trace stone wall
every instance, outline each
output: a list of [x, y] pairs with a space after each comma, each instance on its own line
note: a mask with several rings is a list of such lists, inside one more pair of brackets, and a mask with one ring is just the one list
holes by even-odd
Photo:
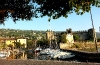
[[32, 60], [34, 59], [30, 60], [1, 60], [0, 58], [0, 65], [100, 65], [100, 63], [93, 63], [83, 62], [79, 62], [71, 61], [73, 62], [63, 61], [59, 61], [45, 60]]
[[82, 41], [87, 40], [93, 39], [93, 29], [91, 27], [91, 29], [80, 31], [73, 31], [73, 34], [77, 34], [80, 38], [80, 40], [84, 40]]

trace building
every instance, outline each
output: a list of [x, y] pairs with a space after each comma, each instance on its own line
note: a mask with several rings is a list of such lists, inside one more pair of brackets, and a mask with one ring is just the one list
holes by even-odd
[[[73, 34], [77, 34], [79, 36], [80, 40], [86, 41], [85, 40], [93, 40], [94, 39], [94, 36], [93, 36], [93, 28], [91, 28], [87, 30], [83, 30], [83, 31], [73, 31]], [[97, 34], [96, 34], [96, 36], [98, 38]], [[97, 32], [96, 33], [97, 33]]]
[[14, 48], [15, 46], [14, 42], [20, 42], [22, 44], [20, 45], [25, 45], [24, 48], [28, 47], [27, 46], [27, 39], [21, 39], [9, 38], [0, 38], [0, 48], [6, 46], [12, 45]]
[[67, 43], [74, 43], [74, 39], [72, 34], [67, 34], [66, 37]]
[[66, 34], [67, 32], [66, 37], [67, 43], [74, 43], [74, 41], [72, 29], [66, 29]]
[[13, 45], [14, 47], [14, 42], [16, 42], [16, 39], [6, 39], [5, 41], [6, 45]]
[[50, 40], [54, 40], [54, 32], [51, 30], [52, 31], [48, 30], [46, 32], [46, 39]]
[[17, 42], [20, 42], [22, 46], [23, 44], [26, 49], [27, 45], [27, 39], [17, 39]]
[[11, 45], [15, 46], [14, 45], [14, 42], [16, 42], [16, 39], [12, 38], [0, 38], [0, 44]]

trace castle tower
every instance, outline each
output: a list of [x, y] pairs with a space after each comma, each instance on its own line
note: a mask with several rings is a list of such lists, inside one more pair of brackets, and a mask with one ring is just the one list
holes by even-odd
[[70, 28], [68, 29], [66, 29], [67, 34], [66, 37], [67, 43], [74, 43], [74, 37], [73, 39], [72, 29]]
[[91, 29], [88, 29], [89, 38], [92, 39], [94, 39], [93, 28], [89, 28]]
[[50, 21], [49, 24], [49, 30], [47, 30], [46, 35], [46, 39], [51, 40], [49, 41], [54, 40], [54, 34], [52, 30], [51, 31]]
[[46, 35], [46, 39], [51, 40], [55, 39], [54, 38], [54, 34], [53, 31], [47, 30]]

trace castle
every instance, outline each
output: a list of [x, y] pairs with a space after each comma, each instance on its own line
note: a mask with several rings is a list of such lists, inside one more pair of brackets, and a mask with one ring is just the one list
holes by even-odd
[[51, 30], [47, 30], [46, 33], [46, 39], [50, 40], [54, 40], [54, 32]]
[[85, 40], [89, 40], [94, 38], [93, 33], [93, 28], [90, 29], [82, 31], [73, 31], [73, 34], [75, 34], [79, 36], [80, 40], [84, 40], [83, 41]]
[[[80, 40], [84, 41], [85, 40], [93, 40], [94, 36], [93, 38], [93, 28], [89, 28], [91, 29], [80, 31], [72, 31], [71, 29], [73, 36], [75, 34], [79, 36]], [[47, 39], [50, 39], [48, 40], [53, 39], [55, 38], [55, 35], [53, 31], [47, 31], [46, 34]], [[100, 38], [100, 33], [98, 32], [96, 32], [96, 35], [97, 39]], [[63, 31], [66, 33], [67, 33], [68, 29], [65, 30], [67, 31]], [[56, 36], [61, 34], [61, 32], [57, 34], [56, 35]]]

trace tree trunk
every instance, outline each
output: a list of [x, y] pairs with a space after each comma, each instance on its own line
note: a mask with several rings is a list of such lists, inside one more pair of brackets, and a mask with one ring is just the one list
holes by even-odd
[[92, 15], [91, 10], [90, 8], [91, 21], [92, 21], [93, 32], [93, 36], [96, 49], [97, 53], [98, 52], [97, 41], [96, 33], [94, 27]]

